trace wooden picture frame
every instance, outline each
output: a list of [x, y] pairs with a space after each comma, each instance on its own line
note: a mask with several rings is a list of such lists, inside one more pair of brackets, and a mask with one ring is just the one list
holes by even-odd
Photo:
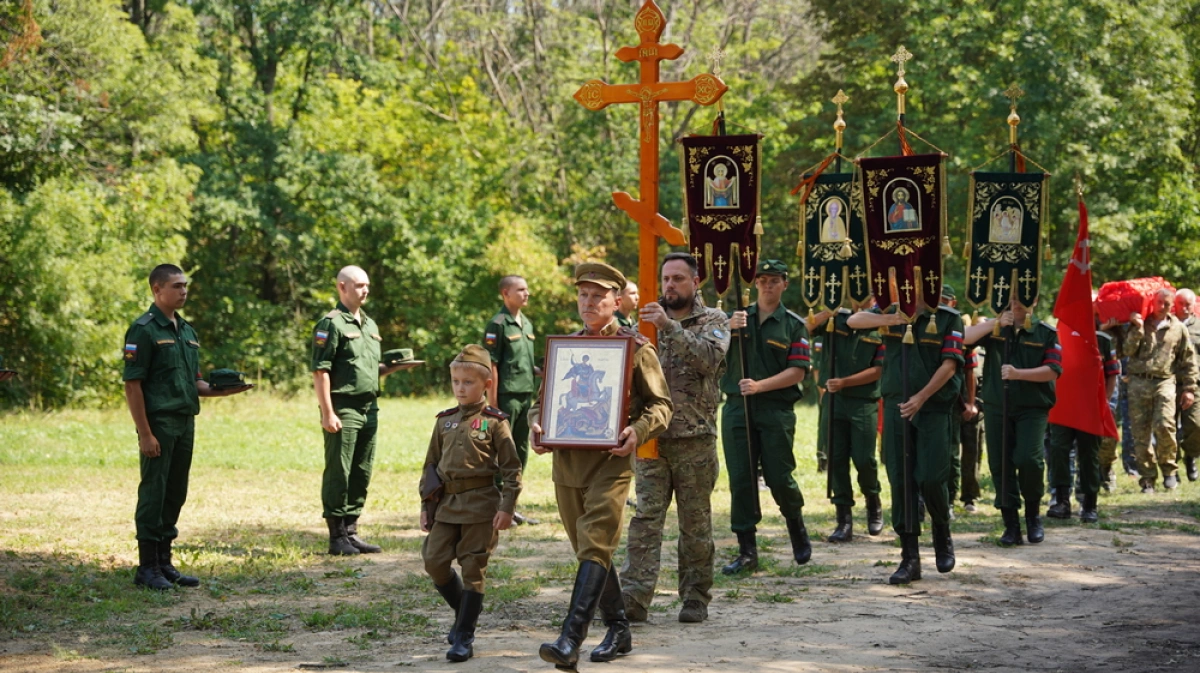
[[540, 405], [543, 431], [537, 438], [538, 444], [557, 449], [611, 450], [620, 446], [619, 435], [628, 425], [629, 396], [633, 366], [634, 343], [631, 337], [549, 336], [547, 340], [544, 377]]

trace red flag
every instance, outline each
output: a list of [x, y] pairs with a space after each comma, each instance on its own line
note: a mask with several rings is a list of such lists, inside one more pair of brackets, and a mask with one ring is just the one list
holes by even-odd
[[1086, 207], [1081, 196], [1079, 202], [1080, 221], [1077, 241], [1054, 308], [1054, 315], [1059, 319], [1058, 334], [1063, 351], [1063, 373], [1058, 379], [1056, 385], [1057, 404], [1050, 410], [1049, 422], [1101, 436], [1117, 437], [1117, 430], [1105, 392], [1103, 365], [1097, 343], [1092, 300], [1092, 276], [1090, 266], [1090, 245]]

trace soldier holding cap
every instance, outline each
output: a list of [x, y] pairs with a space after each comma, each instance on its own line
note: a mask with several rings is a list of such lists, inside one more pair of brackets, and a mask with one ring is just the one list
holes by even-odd
[[[802, 318], [784, 307], [781, 297], [787, 286], [787, 267], [782, 261], [771, 259], [760, 262], [755, 282], [758, 301], [745, 310], [733, 312], [729, 326], [733, 330], [743, 329], [743, 336], [733, 339], [726, 355], [726, 368], [720, 386], [726, 397], [721, 416], [721, 432], [731, 491], [731, 526], [738, 538], [739, 556], [721, 572], [730, 574], [757, 569], [756, 527], [761, 518], [754, 505], [758, 497], [754, 475], [757, 466], [751, 462], [747, 437], [746, 398], [750, 400], [754, 426], [749, 429], [757, 435], [762, 475], [786, 523], [795, 561], [799, 564], [807, 563], [811, 557], [811, 545], [802, 516], [803, 496], [792, 474], [796, 467], [793, 449], [795, 422], [794, 404], [803, 396], [800, 386], [811, 366], [808, 333]], [[741, 372], [739, 348], [747, 347], [749, 371]]]
[[376, 443], [378, 404], [380, 378], [408, 366], [404, 364], [381, 365], [381, 337], [375, 322], [360, 310], [369, 293], [370, 282], [366, 272], [357, 266], [346, 266], [337, 275], [338, 305], [318, 321], [314, 331], [311, 366], [324, 434], [325, 466], [322, 483], [322, 505], [329, 532], [329, 554], [350, 555], [381, 552], [380, 547], [366, 543], [357, 536], [357, 523], [366, 501]]
[[[621, 290], [627, 285], [624, 275], [605, 263], [582, 263], [575, 268], [578, 310], [585, 327], [574, 336], [621, 336], [635, 340], [635, 350], [629, 402], [629, 424], [619, 435], [620, 446], [610, 451], [553, 449], [553, 475], [560, 515], [579, 563], [571, 600], [559, 639], [542, 645], [539, 653], [542, 659], [559, 667], [575, 668], [580, 649], [598, 603], [609, 632], [591, 654], [593, 661], [607, 661], [630, 651], [632, 644], [618, 577], [611, 555], [619, 544], [623, 515], [633, 471], [633, 450], [664, 432], [672, 419], [673, 404], [654, 346], [642, 335], [617, 323], [615, 313]], [[552, 450], [537, 443], [542, 421], [540, 395], [530, 412], [530, 426], [535, 434], [533, 450], [540, 454]]]
[[126, 332], [123, 352], [125, 397], [138, 434], [141, 478], [135, 515], [139, 553], [139, 563], [134, 584], [157, 590], [168, 590], [172, 584], [198, 587], [199, 579], [180, 574], [171, 562], [171, 546], [178, 533], [176, 525], [187, 494], [194, 439], [194, 420], [200, 409], [199, 398], [233, 395], [249, 389], [250, 385], [232, 386], [217, 391], [202, 379], [199, 370], [199, 342], [195, 330], [177, 312], [186, 303], [188, 280], [181, 268], [165, 263], [154, 268], [148, 279], [155, 299], [148, 311], [135, 321]]

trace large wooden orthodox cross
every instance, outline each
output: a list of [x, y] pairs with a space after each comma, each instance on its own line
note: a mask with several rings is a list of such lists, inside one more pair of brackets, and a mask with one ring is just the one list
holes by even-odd
[[[612, 193], [614, 204], [639, 224], [639, 263], [638, 282], [643, 304], [657, 298], [657, 245], [659, 236], [675, 247], [686, 243], [684, 234], [658, 212], [659, 194], [659, 102], [690, 100], [706, 106], [717, 102], [728, 88], [716, 75], [705, 73], [685, 82], [660, 82], [660, 61], [677, 59], [685, 50], [675, 44], [660, 44], [659, 40], [665, 26], [665, 17], [653, 0], [645, 0], [634, 21], [640, 40], [637, 47], [622, 47], [615, 54], [623, 62], [637, 61], [640, 65], [640, 80], [637, 84], [611, 85], [599, 80], [589, 80], [573, 95], [577, 101], [589, 110], [598, 111], [611, 104], [636, 103], [640, 105], [640, 162], [639, 199], [635, 199], [627, 192]], [[656, 336], [653, 326], [642, 322], [640, 331], [654, 341]]]

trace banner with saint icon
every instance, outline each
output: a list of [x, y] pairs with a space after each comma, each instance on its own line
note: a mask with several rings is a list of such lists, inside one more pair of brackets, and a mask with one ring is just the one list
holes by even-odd
[[752, 282], [757, 261], [762, 228], [758, 219], [761, 179], [761, 135], [688, 136], [681, 138], [681, 170], [684, 198], [683, 228], [688, 239], [688, 248], [699, 264], [699, 275], [702, 283], [711, 278], [717, 294], [723, 297], [732, 283], [732, 274], [740, 271], [743, 282]]
[[800, 202], [802, 297], [809, 308], [836, 309], [849, 302], [862, 303], [871, 295], [860, 194], [861, 184], [854, 180], [851, 173], [822, 173], [813, 182], [811, 188]]
[[1024, 306], [1031, 306], [1039, 296], [1041, 276], [1041, 248], [1043, 223], [1047, 213], [1049, 193], [1047, 173], [994, 173], [974, 172], [970, 178], [968, 213], [969, 220], [968, 235], [969, 262], [967, 268], [966, 299], [976, 309], [988, 304], [997, 315], [1007, 309], [1013, 296]]
[[[943, 163], [945, 154], [932, 154], [867, 158], [858, 160], [861, 184], [861, 196], [867, 243], [871, 287], [881, 304], [898, 303], [901, 314], [913, 318], [923, 307], [934, 308], [938, 306], [943, 282], [942, 250], [946, 235], [946, 178]], [[891, 297], [890, 281], [894, 282], [897, 297]]]

